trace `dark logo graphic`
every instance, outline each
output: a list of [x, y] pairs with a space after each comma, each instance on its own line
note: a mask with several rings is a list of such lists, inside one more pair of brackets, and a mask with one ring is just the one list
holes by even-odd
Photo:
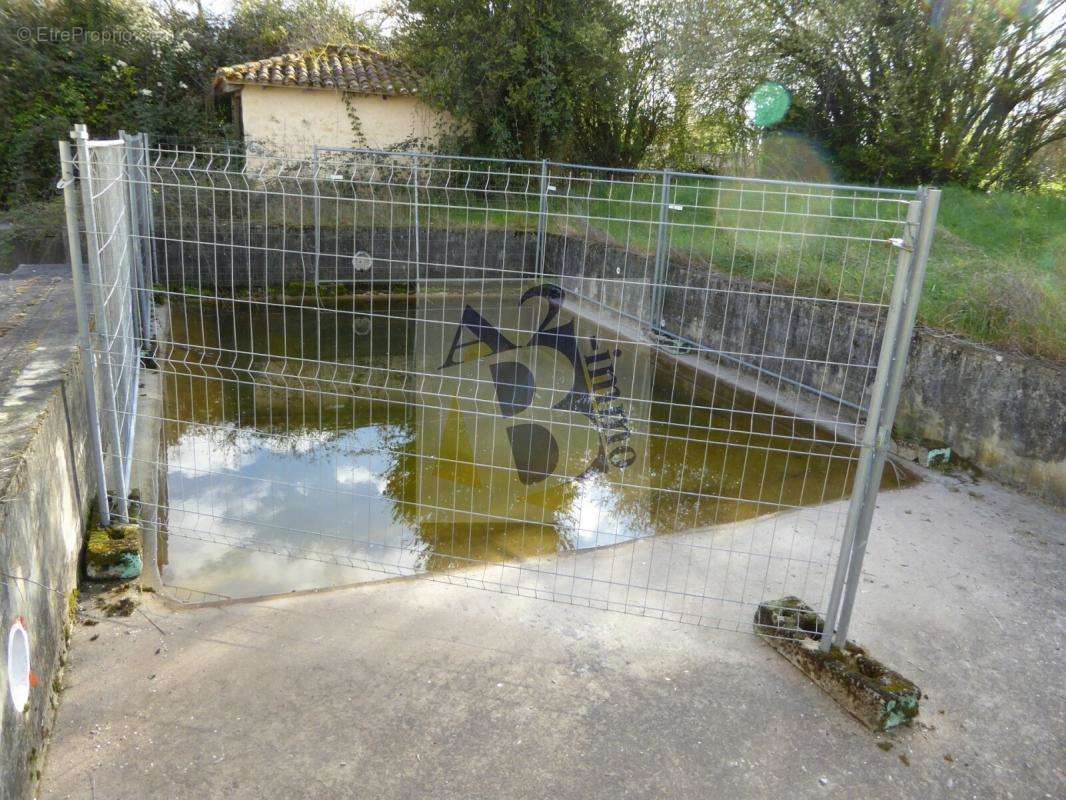
[[575, 479], [613, 467], [624, 469], [635, 461], [628, 419], [616, 369], [621, 350], [601, 347], [595, 336], [583, 338], [578, 336], [575, 316], [565, 308], [566, 292], [557, 285], [546, 283], [531, 287], [520, 296], [517, 310], [523, 322], [510, 327], [491, 324], [479, 310], [468, 304], [463, 307], [457, 330], [439, 371], [445, 373], [472, 363], [487, 363], [494, 394], [495, 411], [505, 423], [505, 432], [516, 474], [526, 487], [552, 478]]

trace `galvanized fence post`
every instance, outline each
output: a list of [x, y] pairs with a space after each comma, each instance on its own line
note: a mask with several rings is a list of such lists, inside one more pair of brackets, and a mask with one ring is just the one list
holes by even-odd
[[[899, 322], [899, 329], [887, 389], [887, 394], [880, 417], [877, 433], [878, 448], [873, 483], [875, 489], [879, 486], [884, 463], [891, 441], [892, 430], [906, 368], [907, 360], [933, 237], [940, 199], [940, 190], [924, 188], [919, 195], [921, 207], [916, 233], [908, 238], [912, 248], [910, 270]], [[866, 505], [853, 551], [836, 631], [836, 644], [841, 647], [846, 640], [870, 529], [874, 504], [873, 498]]]
[[320, 207], [321, 199], [319, 188], [319, 170], [320, 166], [318, 148], [315, 143], [312, 147], [312, 167], [313, 189], [314, 194], [313, 201], [314, 247], [314, 283], [317, 294], [319, 284], [320, 272], [321, 238], [321, 211]]
[[662, 174], [661, 192], [654, 267], [650, 314], [651, 331], [661, 333], [663, 324], [662, 307], [664, 299], [663, 285], [665, 281], [666, 264], [668, 259], [668, 217], [671, 180], [669, 170], [664, 170]]
[[147, 299], [147, 286], [145, 282], [144, 258], [142, 241], [147, 237], [142, 229], [143, 224], [138, 186], [142, 183], [141, 170], [141, 140], [142, 134], [130, 135], [120, 129], [119, 134], [124, 143], [123, 154], [127, 175], [128, 231], [135, 268], [130, 271], [130, 287], [133, 294], [132, 303], [136, 324], [139, 329], [142, 342], [141, 351], [145, 351], [151, 338], [150, 308]]
[[[74, 136], [77, 142], [83, 205], [85, 216], [87, 245], [91, 275], [95, 283], [97, 297], [96, 301], [98, 333], [105, 348], [109, 348], [111, 333], [106, 311], [106, 300], [104, 294], [102, 267], [100, 260], [100, 243], [93, 198], [91, 159], [87, 128], [83, 125], [75, 125]], [[107, 392], [111, 392], [111, 444], [117, 465], [116, 473], [118, 484], [115, 498], [116, 508], [120, 521], [128, 523], [128, 489], [125, 482], [124, 466], [121, 462], [123, 453], [117, 407], [117, 385], [114, 379], [109, 351], [101, 353], [101, 363]]]
[[[316, 359], [322, 362], [322, 337], [321, 333], [322, 301], [320, 290], [321, 221], [321, 197], [318, 172], [320, 167], [317, 144], [313, 144], [311, 164], [312, 174], [312, 202], [314, 233], [314, 275], [313, 282], [315, 303]], [[303, 248], [303, 213], [301, 208], [301, 221], [300, 225], [301, 251]], [[301, 179], [298, 189], [302, 195], [304, 191]]]
[[421, 262], [420, 237], [419, 194], [418, 190], [419, 176], [418, 155], [412, 155], [412, 191], [414, 247], [415, 257], [415, 280], [416, 294], [420, 289], [420, 266]]
[[864, 433], [845, 529], [837, 564], [821, 645], [823, 652], [845, 644], [884, 464], [891, 441], [892, 428], [904, 375], [939, 204], [940, 192], [935, 189], [922, 189], [917, 200], [910, 202], [903, 239], [898, 244], [901, 250]]
[[139, 279], [141, 283], [142, 333], [143, 337], [142, 351], [149, 354], [152, 350], [152, 342], [153, 338], [151, 308], [151, 294], [153, 290], [152, 271], [152, 240], [150, 228], [150, 195], [148, 189], [148, 169], [147, 134], [140, 133], [137, 160], [138, 167], [137, 202], [137, 235], [140, 241], [141, 262]]
[[153, 355], [155, 351], [153, 330], [151, 324], [151, 303], [150, 298], [155, 286], [154, 280], [156, 257], [154, 229], [154, 207], [151, 186], [150, 147], [149, 134], [142, 132], [142, 152], [143, 174], [144, 179], [142, 188], [143, 202], [143, 211], [145, 216], [143, 229], [147, 239], [146, 258], [144, 280], [146, 288], [146, 302], [149, 307], [149, 323], [148, 338], [146, 342], [146, 351], [147, 355]]
[[542, 160], [540, 177], [539, 192], [538, 222], [536, 248], [536, 274], [537, 278], [543, 278], [546, 254], [547, 203], [548, 183], [548, 160]]
[[83, 268], [78, 220], [78, 200], [74, 185], [72, 153], [69, 142], [58, 141], [61, 163], [61, 177], [60, 186], [63, 192], [69, 257], [71, 265], [81, 356], [89, 428], [91, 456], [97, 478], [97, 495], [98, 513], [101, 525], [107, 526], [111, 525], [106, 474], [97, 405], [95, 375], [90, 334], [89, 312], [87, 306], [83, 276]]

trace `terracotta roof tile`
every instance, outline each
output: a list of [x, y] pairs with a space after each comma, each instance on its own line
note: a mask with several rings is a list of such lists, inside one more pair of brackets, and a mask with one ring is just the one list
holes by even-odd
[[218, 68], [214, 83], [216, 89], [228, 84], [252, 84], [328, 88], [364, 94], [383, 95], [411, 95], [419, 92], [419, 75], [398, 59], [361, 45], [328, 45], [305, 52], [286, 54], [256, 61]]

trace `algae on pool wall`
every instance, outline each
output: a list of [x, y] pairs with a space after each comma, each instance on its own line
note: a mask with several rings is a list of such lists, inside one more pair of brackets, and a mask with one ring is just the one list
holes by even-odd
[[136, 524], [115, 523], [108, 528], [95, 524], [88, 530], [86, 538], [86, 575], [91, 580], [131, 580], [140, 576], [142, 569], [140, 527]]
[[[564, 292], [547, 284], [527, 284], [482, 298], [437, 292], [405, 304], [336, 306], [324, 309], [237, 298], [209, 303], [188, 300], [171, 304], [173, 347], [163, 362], [169, 541], [165, 579], [172, 584], [225, 595], [257, 594], [351, 581], [341, 566], [296, 564], [259, 553], [282, 553], [402, 572], [449, 569], [477, 563], [519, 560], [730, 522], [841, 498], [849, 491], [855, 448], [724, 383], [686, 380], [683, 367], [654, 349], [570, 312]], [[360, 335], [356, 321], [370, 322], [370, 335]]]

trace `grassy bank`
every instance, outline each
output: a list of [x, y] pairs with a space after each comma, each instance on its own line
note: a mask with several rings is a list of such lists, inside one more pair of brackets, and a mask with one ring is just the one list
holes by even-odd
[[[899, 219], [906, 209], [897, 199], [870, 200], [866, 195], [829, 194], [797, 185], [768, 189], [731, 181], [697, 178], [677, 181], [672, 190], [668, 244], [677, 264], [696, 258], [738, 278], [772, 283], [778, 291], [879, 302], [887, 301], [887, 281], [897, 253], [884, 240], [900, 234]], [[925, 325], [999, 347], [1066, 363], [1066, 194], [977, 193], [949, 186], [945, 190], [918, 318]], [[234, 195], [205, 188], [170, 189], [155, 211], [165, 207], [170, 234], [197, 241], [231, 236], [216, 227], [227, 222], [259, 243], [276, 239], [254, 231], [313, 227], [312, 187], [291, 187], [284, 203], [251, 182], [238, 181]], [[549, 231], [609, 240], [636, 252], [653, 253], [657, 243], [660, 189], [657, 183], [556, 181], [548, 202]], [[464, 185], [419, 189], [421, 226], [458, 230], [482, 227], [532, 230], [536, 228], [538, 195], [532, 178], [521, 184], [478, 191]], [[403, 227], [411, 224], [411, 193], [403, 187], [374, 188], [373, 194], [346, 194], [349, 184], [331, 184], [321, 205], [324, 252], [354, 227]], [[62, 228], [62, 205], [54, 203], [6, 214], [13, 227], [0, 232], [0, 255], [11, 255], [13, 244], [39, 241]]]
[[[943, 190], [936, 234], [920, 306], [919, 321], [930, 327], [954, 333], [972, 340], [1057, 361], [1066, 361], [1066, 194], [981, 193], [951, 186]], [[865, 242], [900, 234], [892, 202], [817, 198], [818, 192], [789, 187], [782, 193], [734, 189], [727, 182], [699, 186], [698, 183], [676, 189], [670, 200], [685, 207], [669, 214], [674, 225], [669, 240], [675, 259], [690, 253], [708, 260], [721, 271], [774, 284], [779, 290], [795, 290], [805, 295], [885, 302], [888, 299], [881, 280], [893, 261], [881, 244]], [[652, 232], [633, 225], [633, 216], [650, 222], [657, 207], [650, 196], [644, 202], [592, 204], [594, 224], [600, 224], [616, 240], [640, 248], [653, 240]], [[596, 217], [617, 217], [622, 204], [636, 210], [627, 221], [594, 222]]]
[[1002, 193], [984, 195], [948, 186], [942, 198], [938, 228], [920, 308], [920, 319], [927, 325], [960, 334], [974, 340], [1066, 362], [1066, 195]]
[[[691, 258], [712, 263], [720, 272], [773, 284], [778, 291], [886, 303], [889, 289], [884, 279], [894, 269], [896, 254], [883, 240], [901, 234], [899, 220], [907, 211], [889, 192], [879, 196], [813, 189], [798, 185], [760, 187], [747, 182], [679, 177], [670, 192], [668, 245], [676, 263]], [[918, 317], [923, 324], [983, 343], [1057, 361], [1066, 361], [1066, 194], [979, 193], [952, 186], [945, 187]], [[656, 248], [661, 193], [658, 184], [626, 181], [607, 182], [557, 179], [548, 200], [549, 231], [605, 239], [633, 251], [649, 254]], [[515, 194], [469, 191], [461, 187], [421, 192], [422, 225], [457, 228], [481, 227], [535, 230], [537, 211], [536, 185], [532, 181], [506, 187]], [[402, 225], [409, 199], [401, 194], [399, 208], [381, 203], [375, 224]], [[344, 229], [347, 202], [327, 204]]]

